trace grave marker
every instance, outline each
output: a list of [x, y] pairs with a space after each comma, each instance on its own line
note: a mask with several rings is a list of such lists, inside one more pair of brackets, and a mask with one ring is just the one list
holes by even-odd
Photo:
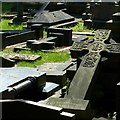
[[[110, 54], [115, 54], [119, 55], [120, 53], [120, 44], [109, 44], [109, 41], [111, 31], [109, 30], [100, 29], [96, 31], [95, 37], [96, 38], [85, 41], [78, 42], [74, 42], [71, 49], [71, 52], [78, 52], [82, 53], [82, 51], [86, 50], [87, 52], [83, 54], [77, 54], [76, 58], [77, 57], [84, 56], [80, 59], [82, 59], [78, 69], [71, 83], [69, 88], [68, 93], [63, 100], [60, 100], [59, 98], [55, 98], [57, 102], [53, 102], [55, 101], [51, 99], [48, 100], [48, 104], [52, 104], [56, 106], [63, 104], [64, 99], [67, 99], [67, 101], [71, 100], [72, 103], [74, 103], [73, 100], [77, 100], [77, 99], [81, 100], [81, 98], [84, 102], [84, 100], [88, 100], [88, 103], [89, 103], [89, 99], [90, 100], [95, 96], [92, 96], [93, 89], [98, 76], [97, 75], [100, 69], [101, 54], [103, 54], [105, 53], [105, 51], [109, 53]], [[79, 115], [84, 114], [84, 117], [86, 116], [90, 116], [88, 118], [87, 117], [86, 120], [88, 120], [92, 118], [92, 114], [93, 113], [89, 112], [88, 113], [85, 111], [89, 111], [88, 108], [89, 104], [88, 104], [86, 104], [86, 106], [83, 111], [83, 109], [81, 108], [79, 108]], [[67, 105], [62, 105], [66, 111], [69, 107], [69, 103], [67, 107], [65, 106]], [[77, 118], [85, 119], [80, 116], [77, 116]], [[75, 112], [76, 111], [73, 107], [73, 111]], [[106, 44], [107, 42], [108, 44]], [[58, 103], [58, 99], [59, 101]], [[103, 50], [103, 53], [102, 52]], [[90, 108], [91, 110], [91, 107]], [[83, 112], [80, 112], [81, 111]]]

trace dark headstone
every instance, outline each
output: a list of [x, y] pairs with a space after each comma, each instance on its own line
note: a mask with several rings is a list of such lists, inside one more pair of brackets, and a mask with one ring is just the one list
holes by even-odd
[[99, 3], [95, 3], [92, 10], [92, 19], [97, 20], [106, 20], [104, 21], [112, 19], [112, 14], [114, 13], [115, 9], [115, 3], [113, 2], [103, 2]]
[[39, 38], [43, 38], [43, 28], [42, 24], [33, 24], [31, 27], [32, 30], [35, 30], [36, 34], [36, 40], [39, 40]]
[[72, 30], [71, 29], [63, 28], [55, 28], [49, 27], [47, 33], [49, 37], [49, 34], [56, 33], [62, 33], [64, 36], [63, 41], [61, 41], [63, 44], [63, 46], [68, 46], [72, 44]]

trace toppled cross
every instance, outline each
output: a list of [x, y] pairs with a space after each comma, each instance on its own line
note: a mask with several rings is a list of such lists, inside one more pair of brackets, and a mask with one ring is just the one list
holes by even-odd
[[[97, 79], [97, 73], [98, 75], [100, 65], [99, 65], [102, 58], [102, 54], [106, 53], [107, 52], [109, 54], [116, 54], [120, 55], [120, 44], [118, 43], [113, 44], [109, 43], [111, 30], [108, 30], [100, 29], [96, 31], [95, 36], [93, 39], [89, 39], [85, 41], [75, 42], [73, 44], [71, 50], [72, 55], [75, 57], [81, 57], [81, 59], [82, 59], [79, 67], [71, 83], [69, 88], [68, 93], [65, 97], [66, 98], [50, 98], [47, 103], [53, 105], [61, 107], [59, 106], [61, 106], [67, 111], [73, 111], [76, 115], [77, 119], [82, 119], [89, 120], [91, 117], [89, 110], [89, 101], [91, 97], [91, 94], [93, 90], [95, 84], [94, 84]], [[72, 105], [72, 109], [71, 107]]]

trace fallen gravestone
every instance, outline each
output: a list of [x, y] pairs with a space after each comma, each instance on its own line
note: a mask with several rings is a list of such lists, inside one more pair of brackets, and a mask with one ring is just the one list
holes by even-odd
[[6, 58], [13, 60], [17, 61], [15, 62], [22, 61], [34, 61], [41, 58], [41, 57], [42, 56], [38, 55], [24, 54], [4, 54], [3, 56]]
[[27, 47], [31, 49], [32, 50], [45, 50], [54, 49], [57, 41], [57, 37], [47, 37], [49, 38], [44, 38], [38, 41], [36, 40], [27, 40]]
[[[69, 88], [68, 93], [61, 101], [60, 98], [50, 98], [48, 99], [48, 103], [46, 101], [46, 104], [49, 104], [56, 106], [60, 106], [60, 105], [67, 111], [71, 111], [76, 114], [77, 119], [82, 119], [89, 120], [91, 119], [93, 114], [90, 111], [91, 107], [92, 109], [91, 103], [94, 98], [95, 101], [96, 97], [93, 93], [94, 93], [97, 79], [98, 79], [98, 73], [100, 72], [101, 66], [100, 68], [102, 54], [105, 54], [106, 56], [105, 52], [102, 53], [100, 52], [105, 51], [112, 55], [118, 56], [116, 57], [119, 58], [120, 50], [120, 44], [109, 44], [109, 42], [108, 42], [110, 37], [110, 30], [106, 30], [100, 29], [96, 31], [95, 37], [93, 40], [77, 42], [74, 42], [71, 49], [71, 52], [79, 52], [76, 57], [84, 56], [80, 59], [82, 59], [78, 69], [71, 83]], [[63, 101], [71, 101], [70, 103], [74, 103], [75, 100], [77, 105], [77, 99], [81, 100], [81, 99], [85, 102], [84, 100], [87, 100], [86, 104], [79, 108], [79, 110], [76, 109], [78, 108], [73, 108], [69, 107], [69, 104], [66, 105]], [[87, 50], [89, 52], [83, 54], [82, 53], [83, 50]], [[108, 103], [111, 101], [107, 101]], [[96, 104], [100, 104], [100, 105], [102, 104], [98, 103]], [[84, 116], [81, 115], [84, 114]], [[104, 44], [107, 43], [108, 43], [108, 44]], [[117, 64], [118, 66], [118, 61]], [[109, 106], [111, 105], [110, 103]], [[106, 57], [108, 57], [107, 55]], [[114, 89], [113, 87], [112, 89]], [[115, 83], [114, 84], [115, 86]], [[108, 90], [109, 92], [109, 89]]]

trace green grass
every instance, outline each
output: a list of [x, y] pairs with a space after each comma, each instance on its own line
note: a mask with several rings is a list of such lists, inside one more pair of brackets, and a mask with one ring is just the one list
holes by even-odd
[[82, 22], [78, 22], [77, 25], [73, 26], [75, 27], [69, 27], [73, 30], [71, 31], [78, 32], [94, 32], [94, 29], [88, 29], [85, 25], [84, 27], [84, 23]]
[[11, 25], [7, 24], [11, 21], [7, 19], [2, 19], [0, 23], [0, 30], [22, 30], [24, 26], [27, 26], [24, 24], [15, 24]]
[[[34, 67], [34, 68], [44, 63], [53, 62], [64, 62], [70, 58], [70, 56], [69, 51], [59, 52], [48, 52], [36, 51], [38, 52], [32, 51], [18, 51], [17, 53], [22, 54], [30, 54], [34, 55], [32, 54], [36, 55], [40, 55], [41, 57], [41, 58], [33, 62], [29, 62], [21, 61], [16, 64], [17, 66], [22, 67]], [[15, 54], [15, 52], [12, 51], [12, 49], [6, 49], [2, 52], [0, 52], [0, 54], [5, 54], [3, 53], [11, 54]]]

